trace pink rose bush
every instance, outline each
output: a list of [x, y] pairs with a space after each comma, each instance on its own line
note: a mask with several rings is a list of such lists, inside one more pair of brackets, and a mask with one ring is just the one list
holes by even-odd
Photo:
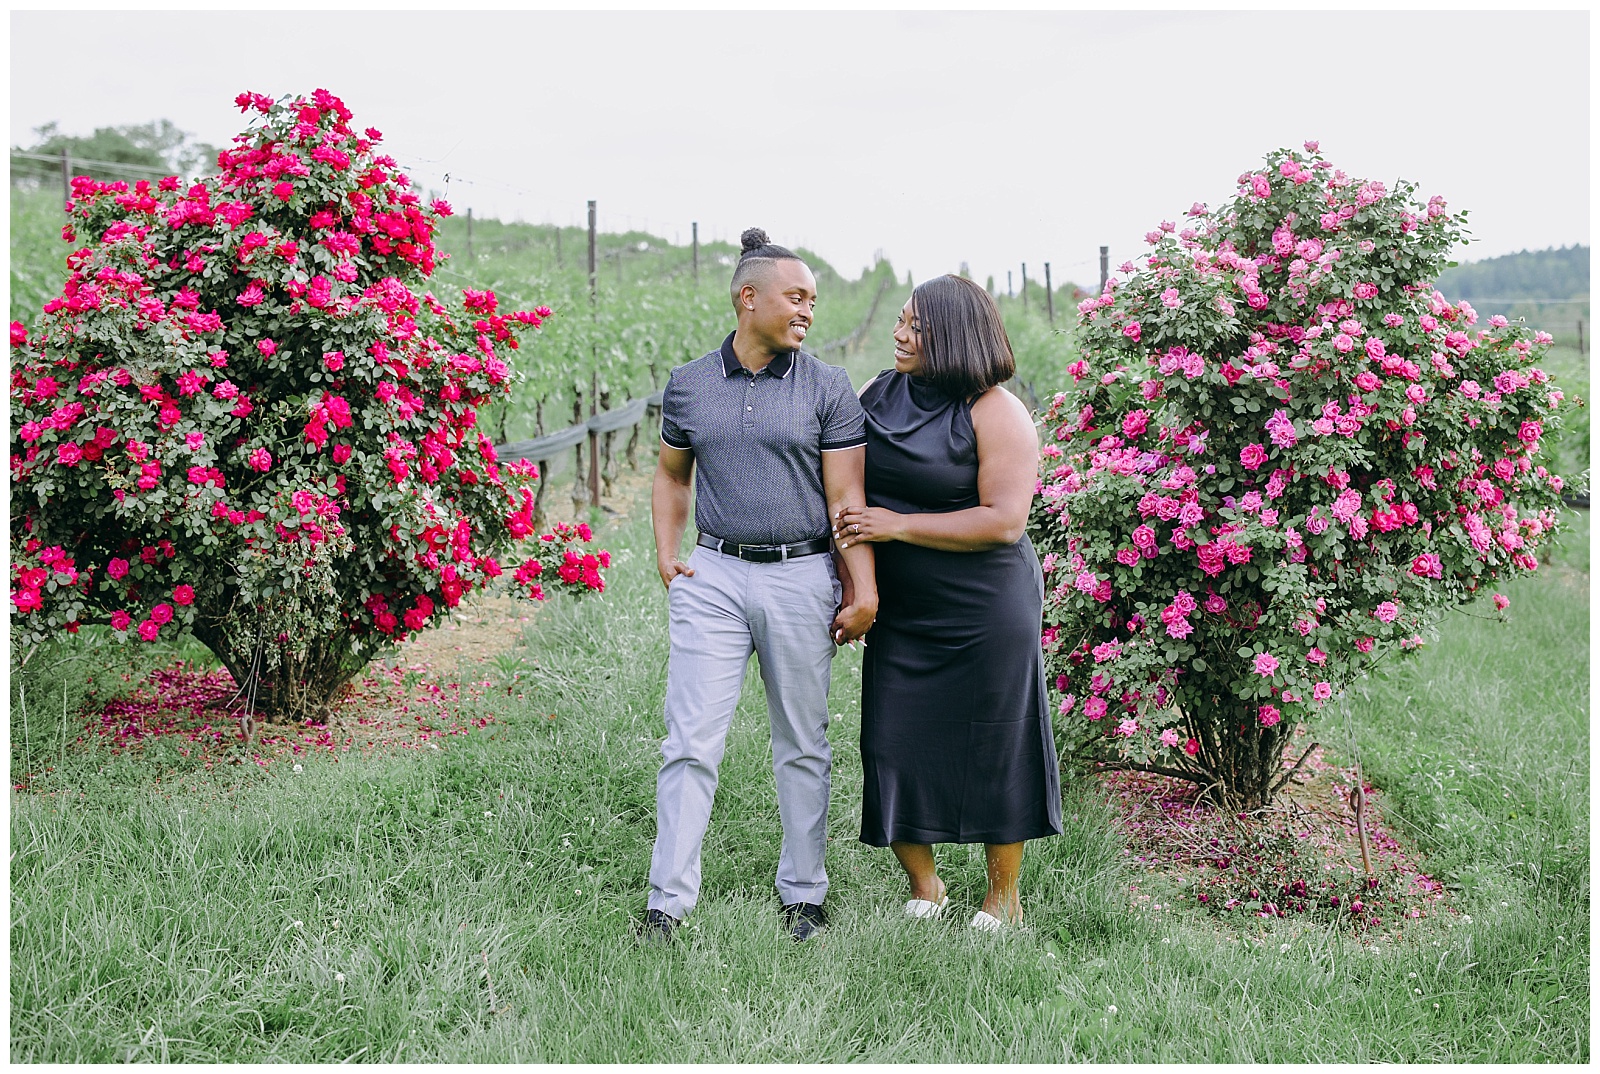
[[132, 185], [73, 179], [65, 285], [33, 327], [11, 326], [11, 525], [13, 639], [26, 645], [91, 622], [149, 641], [188, 630], [215, 652], [239, 683], [254, 685], [261, 708], [289, 715], [317, 712], [377, 652], [445, 615], [467, 594], [506, 573], [513, 588], [538, 600], [553, 591], [599, 592], [610, 556], [591, 550], [587, 526], [535, 534], [530, 463], [501, 463], [477, 420], [479, 407], [508, 397], [517, 378], [507, 357], [551, 311], [503, 311], [492, 291], [437, 295], [426, 286], [439, 258], [432, 236], [448, 205], [423, 203], [370, 128], [358, 132], [340, 99], [320, 89], [308, 98], [238, 97], [254, 121], [218, 158], [219, 174], [185, 183], [174, 177]]
[[1283, 749], [1297, 722], [1313, 718], [1357, 676], [1390, 654], [1417, 647], [1445, 610], [1476, 599], [1482, 585], [1538, 568], [1537, 549], [1558, 527], [1563, 478], [1547, 469], [1548, 447], [1569, 406], [1537, 364], [1550, 338], [1503, 319], [1481, 326], [1468, 303], [1451, 304], [1431, 286], [1463, 231], [1440, 197], [1419, 205], [1406, 182], [1394, 190], [1338, 172], [1309, 143], [1306, 152], [1279, 150], [1216, 212], [1197, 205], [1184, 229], [1152, 231], [1150, 256], [1079, 306], [1082, 359], [1067, 369], [1074, 383], [1044, 414], [1046, 442], [1030, 535], [1048, 567], [1044, 646], [1052, 682], [1087, 718], [1058, 724], [1088, 758], [1217, 785], [1241, 808], [1267, 803], [1284, 776]]

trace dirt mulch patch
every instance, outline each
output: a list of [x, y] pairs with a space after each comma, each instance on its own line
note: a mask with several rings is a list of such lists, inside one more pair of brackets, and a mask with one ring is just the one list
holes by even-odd
[[[1219, 919], [1300, 917], [1323, 923], [1338, 923], [1360, 931], [1391, 930], [1406, 921], [1436, 915], [1447, 909], [1445, 885], [1425, 873], [1383, 818], [1383, 794], [1367, 784], [1364, 810], [1371, 878], [1363, 865], [1352, 795], [1357, 779], [1355, 770], [1328, 762], [1320, 745], [1270, 806], [1247, 815], [1222, 808], [1192, 784], [1165, 776], [1132, 772], [1105, 772], [1102, 784], [1128, 842], [1124, 853], [1143, 875], [1130, 885], [1130, 904], [1140, 911], [1203, 914]], [[1288, 768], [1306, 747], [1306, 728], [1300, 727], [1288, 751]]]

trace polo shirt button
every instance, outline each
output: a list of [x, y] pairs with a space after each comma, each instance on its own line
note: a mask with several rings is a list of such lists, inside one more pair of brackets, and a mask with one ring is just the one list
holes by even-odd
[[753, 410], [753, 406], [747, 406], [747, 411], [749, 411]]

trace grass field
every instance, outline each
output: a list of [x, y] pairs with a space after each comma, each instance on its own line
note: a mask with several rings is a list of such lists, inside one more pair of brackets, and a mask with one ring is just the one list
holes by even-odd
[[[459, 675], [489, 680], [491, 725], [435, 750], [360, 759], [305, 758], [302, 772], [244, 764], [205, 771], [168, 748], [138, 759], [60, 743], [60, 686], [30, 670], [38, 697], [12, 715], [13, 767], [46, 754], [53, 768], [11, 799], [11, 1060], [16, 1061], [1062, 1061], [1585, 1061], [1589, 1058], [1588, 519], [1579, 513], [1554, 566], [1511, 587], [1513, 626], [1453, 616], [1440, 643], [1371, 686], [1355, 717], [1356, 748], [1427, 865], [1457, 888], [1451, 912], [1408, 924], [1399, 937], [1355, 937], [1289, 920], [1222, 924], [1186, 906], [1132, 911], [1122, 846], [1091, 783], [1066, 777], [1065, 835], [1030, 845], [1022, 884], [1030, 928], [1001, 937], [970, 935], [962, 926], [984, 889], [981, 850], [947, 847], [939, 854], [956, 912], [935, 925], [902, 920], [903, 882], [889, 853], [859, 844], [858, 655], [846, 650], [835, 664], [830, 932], [802, 947], [780, 935], [772, 883], [780, 837], [760, 689], [748, 687], [732, 732], [706, 848], [702, 902], [673, 950], [639, 950], [629, 928], [643, 908], [661, 724], [666, 620], [643, 511], [601, 536], [619, 555], [605, 598], [545, 608], [509, 652]], [[76, 698], [86, 669], [106, 663], [95, 655], [59, 672]]]

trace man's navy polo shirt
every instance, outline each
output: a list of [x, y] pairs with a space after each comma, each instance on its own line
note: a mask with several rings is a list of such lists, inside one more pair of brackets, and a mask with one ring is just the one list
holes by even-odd
[[669, 447], [693, 451], [696, 465], [695, 523], [700, 532], [740, 544], [788, 544], [828, 537], [830, 530], [821, 466], [823, 452], [863, 447], [866, 442], [864, 414], [846, 371], [798, 350], [776, 356], [761, 372], [752, 375], [737, 359], [731, 332], [718, 350], [672, 370], [663, 394], [661, 437]]

